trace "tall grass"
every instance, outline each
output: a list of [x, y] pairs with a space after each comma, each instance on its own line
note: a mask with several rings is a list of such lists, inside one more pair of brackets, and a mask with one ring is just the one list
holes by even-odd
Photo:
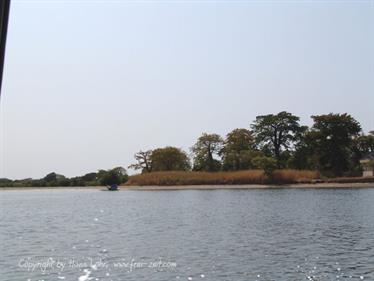
[[313, 182], [312, 180], [319, 178], [319, 173], [314, 171], [294, 170], [276, 170], [269, 179], [262, 170], [244, 170], [246, 171], [222, 172], [217, 172], [213, 173], [207, 172], [187, 172], [179, 171], [157, 172], [148, 173], [130, 176], [126, 185], [145, 186], [160, 186], [183, 185], [218, 185], [241, 184], [265, 184], [269, 183], [280, 184]]
[[317, 171], [305, 170], [301, 170], [286, 169], [282, 170], [277, 170], [273, 172], [272, 179], [269, 179], [270, 182], [278, 183], [282, 184], [289, 183], [310, 183], [314, 180], [320, 178], [320, 173]]

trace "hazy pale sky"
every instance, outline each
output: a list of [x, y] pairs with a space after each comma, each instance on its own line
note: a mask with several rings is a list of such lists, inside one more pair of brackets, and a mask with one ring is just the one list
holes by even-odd
[[52, 171], [69, 176], [74, 176], [93, 171], [132, 164], [134, 152], [170, 145], [188, 150], [202, 132], [225, 134], [237, 127], [248, 128], [257, 115], [277, 112], [285, 110], [300, 116], [303, 124], [311, 125], [310, 115], [349, 112], [360, 122], [365, 132], [374, 129], [374, 1], [138, 1], [22, 1], [12, 0], [1, 105], [1, 152], [0, 177], [16, 178], [41, 177]]

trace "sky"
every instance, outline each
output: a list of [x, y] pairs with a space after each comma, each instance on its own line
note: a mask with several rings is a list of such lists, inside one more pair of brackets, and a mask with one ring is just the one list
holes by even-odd
[[11, 6], [0, 114], [0, 178], [41, 178], [51, 171], [71, 177], [94, 171], [132, 164], [134, 152], [170, 145], [181, 148], [190, 153], [190, 148], [203, 132], [225, 135], [234, 128], [248, 128], [257, 115], [276, 113], [286, 110], [300, 117], [303, 125], [312, 125], [311, 115], [348, 112], [361, 123], [364, 133], [374, 129], [374, 1], [88, 1], [30, 1], [13, 0]]

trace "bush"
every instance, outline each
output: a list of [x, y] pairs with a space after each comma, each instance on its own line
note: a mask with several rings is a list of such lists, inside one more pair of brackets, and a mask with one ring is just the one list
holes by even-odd
[[262, 156], [258, 157], [256, 157], [252, 160], [252, 164], [254, 168], [260, 169], [264, 170], [265, 174], [269, 177], [271, 177], [273, 173], [277, 166], [277, 164], [276, 160], [270, 157]]
[[119, 184], [117, 185], [124, 183], [128, 180], [128, 175], [126, 174], [126, 170], [120, 167], [116, 168], [106, 171], [101, 170], [100, 173], [99, 183], [102, 185], [108, 185]]

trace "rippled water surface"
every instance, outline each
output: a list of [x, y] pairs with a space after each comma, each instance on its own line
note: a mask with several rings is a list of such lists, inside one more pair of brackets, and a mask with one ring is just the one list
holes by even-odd
[[143, 191], [106, 192], [95, 190], [0, 191], [0, 239], [1, 243], [0, 270], [0, 281], [41, 280], [231, 280], [374, 280], [374, 189], [285, 190], [223, 190]]

